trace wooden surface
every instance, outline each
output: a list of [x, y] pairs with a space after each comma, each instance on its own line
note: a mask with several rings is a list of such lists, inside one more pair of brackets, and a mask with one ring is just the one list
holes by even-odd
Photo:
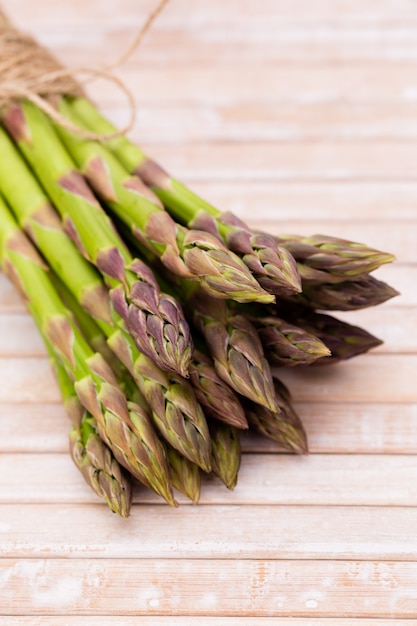
[[[127, 521], [116, 518], [91, 494], [69, 459], [66, 439], [67, 423], [41, 342], [13, 287], [0, 275], [0, 626], [134, 626], [282, 626], [324, 626], [417, 624], [417, 178], [417, 6], [414, 0], [172, 0], [139, 51], [119, 72], [137, 99], [138, 120], [132, 135], [155, 157], [214, 203], [274, 232], [329, 233], [362, 241], [397, 254], [397, 263], [376, 273], [403, 293], [378, 309], [340, 315], [380, 336], [386, 343], [371, 354], [335, 368], [285, 373], [308, 433], [312, 455], [303, 459], [280, 453], [272, 442], [245, 435], [243, 461], [238, 487], [230, 494], [214, 478], [204, 480], [201, 504], [173, 510], [142, 489], [135, 490], [132, 517]], [[3, 8], [21, 27], [32, 32], [68, 65], [107, 63], [116, 58], [153, 6], [152, 0], [74, 0], [70, 2], [3, 0]], [[127, 102], [110, 84], [100, 82], [89, 90], [108, 115], [121, 125], [127, 118]]]

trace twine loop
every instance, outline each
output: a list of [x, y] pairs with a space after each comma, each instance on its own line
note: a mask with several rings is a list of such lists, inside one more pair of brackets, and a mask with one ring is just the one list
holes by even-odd
[[[16, 30], [0, 13], [0, 110], [19, 100], [26, 99], [33, 103], [58, 124], [84, 138], [105, 141], [126, 134], [134, 124], [136, 116], [136, 107], [132, 93], [121, 80], [111, 70], [125, 62], [138, 47], [146, 33], [168, 0], [161, 0], [155, 10], [151, 13], [133, 41], [117, 61], [102, 69], [85, 67], [65, 69], [49, 50], [41, 45], [33, 38]], [[127, 97], [130, 113], [129, 120], [124, 128], [109, 134], [98, 134], [79, 128], [61, 114], [53, 104], [57, 97], [62, 96], [86, 97], [83, 87], [77, 77], [84, 77], [83, 83], [99, 78], [113, 82]]]

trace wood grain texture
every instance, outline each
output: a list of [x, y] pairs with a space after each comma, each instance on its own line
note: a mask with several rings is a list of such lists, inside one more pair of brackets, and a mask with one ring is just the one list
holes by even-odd
[[284, 182], [280, 181], [256, 182], [249, 180], [244, 184], [236, 182], [218, 182], [192, 181], [192, 186], [195, 191], [223, 210], [232, 210], [248, 221], [253, 219], [261, 212], [265, 219], [285, 220], [290, 219], [316, 219], [322, 221], [344, 220], [360, 227], [361, 222], [370, 220], [377, 225], [383, 220], [416, 220], [417, 184], [411, 181], [395, 182], [387, 179], [383, 181], [351, 181], [347, 183], [342, 181], [332, 181], [308, 183], [304, 182]]
[[[95, 617], [89, 617], [53, 614], [53, 617], [44, 616], [16, 617], [10, 615], [4, 618], [0, 616], [0, 626], [113, 626], [116, 618], [118, 626], [137, 626], [139, 618], [141, 626], [193, 626], [197, 623], [201, 626], [219, 626], [219, 617], [198, 617], [198, 623], [195, 616], [189, 617], [182, 615], [178, 617], [165, 617], [161, 615], [154, 617], [141, 616], [141, 617], [128, 617], [120, 615], [109, 617], [105, 616]], [[262, 626], [311, 626], [348, 626], [352, 625], [352, 619], [325, 617], [316, 618], [312, 617], [303, 618], [281, 617], [262, 617]], [[408, 619], [366, 619], [360, 618], [359, 626], [410, 626], [413, 622]], [[259, 626], [259, 619], [255, 617], [230, 617], [222, 616], [222, 625], [227, 626]]]
[[[164, 141], [215, 142], [224, 139], [231, 141], [266, 141], [270, 142], [314, 140], [318, 141], [387, 140], [415, 140], [417, 133], [417, 115], [414, 104], [410, 103], [401, 104], [394, 110], [390, 104], [369, 103], [355, 105], [341, 102], [325, 103], [305, 102], [297, 105], [256, 103], [213, 105], [202, 103], [193, 106], [185, 104], [158, 105], [150, 106], [144, 103], [137, 105], [137, 120], [133, 136], [140, 142], [155, 142], [162, 129]], [[110, 106], [102, 110], [119, 127], [125, 122], [126, 114], [124, 107]]]
[[[0, 626], [134, 626], [320, 626], [394, 626], [417, 623], [416, 485], [417, 423], [417, 289], [417, 185], [416, 181], [417, 19], [415, 0], [228, 0], [172, 0], [139, 49], [118, 72], [136, 98], [137, 122], [130, 135], [163, 165], [222, 210], [232, 210], [253, 225], [273, 232], [330, 233], [395, 253], [398, 261], [375, 274], [402, 292], [400, 296], [375, 309], [334, 314], [379, 336], [386, 342], [373, 353], [333, 368], [279, 372], [291, 389], [309, 437], [311, 456], [302, 459], [284, 453], [272, 442], [251, 433], [242, 435], [243, 461], [238, 486], [231, 494], [216, 479], [204, 478], [200, 506], [185, 505], [174, 511], [142, 488], [135, 488], [132, 517], [125, 522], [110, 514], [86, 486], [67, 454], [67, 421], [41, 341], [14, 288], [0, 275]], [[155, 4], [155, 0], [102, 1], [3, 0], [2, 7], [18, 25], [34, 34], [69, 66], [106, 64], [118, 57]], [[94, 99], [118, 126], [128, 119], [126, 98], [106, 82], [90, 86]]]
[[[256, 505], [248, 507], [227, 505], [187, 506], [174, 510], [165, 505], [160, 506], [139, 504], [133, 507], [131, 516], [127, 521], [114, 516], [109, 517], [105, 505], [85, 504], [81, 506], [60, 502], [46, 506], [32, 505], [0, 505], [0, 548], [3, 557], [18, 558], [67, 558], [75, 561], [89, 559], [117, 559], [121, 565], [128, 560], [138, 565], [144, 559], [154, 560], [156, 566], [160, 560], [173, 560], [173, 568], [179, 560], [212, 559], [250, 560], [258, 558], [276, 560], [350, 560], [369, 561], [376, 560], [415, 561], [417, 557], [415, 534], [417, 515], [416, 509], [384, 507], [377, 510], [373, 507], [284, 506]], [[42, 533], [37, 530], [41, 525]]]
[[[187, 103], [229, 104], [241, 101], [245, 104], [269, 101], [273, 103], [298, 104], [306, 102], [345, 102], [351, 104], [364, 104], [378, 102], [393, 105], [414, 102], [416, 98], [415, 64], [408, 62], [374, 62], [318, 63], [312, 72], [311, 64], [264, 63], [261, 73], [257, 62], [249, 62], [242, 65], [238, 74], [235, 65], [226, 65], [219, 59], [198, 66], [178, 64], [167, 73], [164, 66], [157, 68], [146, 66], [140, 69], [140, 80], [137, 80], [137, 68], [123, 67], [119, 73], [123, 80], [131, 86], [133, 94], [138, 102]], [[94, 89], [95, 98], [106, 106], [120, 101], [120, 96], [98, 82]], [[181, 82], [181, 91], [176, 87]]]
[[[183, 28], [175, 21], [167, 22], [154, 31], [152, 38], [130, 62], [128, 66], [149, 65], [162, 65], [166, 63], [166, 44], [172, 46], [171, 63], [182, 64], [190, 63], [189, 53], [194, 53], [192, 64], [211, 62], [213, 58], [213, 45], [224, 62], [240, 64], [268, 57], [269, 63], [302, 63], [308, 65], [331, 60], [336, 63], [353, 62], [376, 62], [382, 55], [387, 62], [415, 62], [417, 55], [415, 39], [417, 31], [416, 24], [379, 25], [371, 22], [366, 26], [351, 22], [328, 25], [286, 20], [266, 16], [263, 18], [240, 20], [240, 30], [235, 29], [236, 24], [228, 20], [210, 22], [210, 32], [207, 28], [208, 20], [193, 29]], [[60, 30], [54, 25], [46, 25], [41, 34], [42, 43], [54, 48], [62, 62], [73, 64], [87, 55], [93, 63], [101, 59], [98, 50], [106, 48], [106, 58], [116, 57], [116, 51], [123, 48], [125, 42], [134, 38], [135, 30], [131, 25], [121, 23], [111, 28], [105, 26], [101, 29], [95, 25], [95, 41], [91, 41], [86, 27], [77, 30], [81, 47], [74, 51], [71, 41], [77, 27]], [[277, 30], [281, 36], [277, 39]]]
[[192, 560], [172, 559], [168, 560], [64, 559], [4, 559], [0, 564], [0, 589], [2, 593], [4, 612], [11, 615], [54, 614], [65, 608], [68, 613], [86, 615], [209, 615], [269, 617], [274, 616], [336, 616], [342, 614], [346, 617], [413, 617], [417, 611], [417, 598], [415, 588], [417, 564], [398, 561], [347, 562], [327, 560], [315, 561], [229, 560]]
[[[175, 6], [168, 7], [158, 22], [158, 24], [174, 19], [183, 19], [184, 14], [189, 16], [191, 23], [215, 18], [219, 21], [230, 19], [237, 20], [241, 17], [253, 19], [275, 16], [285, 19], [290, 19], [315, 21], [320, 23], [324, 20], [340, 21], [351, 20], [366, 23], [371, 21], [381, 24], [391, 21], [408, 24], [415, 16], [415, 6], [413, 0], [381, 0], [376, 7], [374, 0], [358, 0], [333, 2], [329, 0], [316, 0], [314, 6], [302, 0], [294, 0], [290, 5], [284, 0], [228, 0], [227, 4], [219, 0], [211, 0], [210, 5], [203, 0], [195, 0], [191, 6], [187, 0], [176, 0]], [[5, 0], [4, 4], [8, 11], [29, 25], [34, 24], [49, 23], [62, 25], [73, 22], [77, 25], [91, 21], [107, 23], [121, 21], [128, 22], [133, 13], [139, 18], [147, 16], [154, 3], [149, 0], [141, 0], [140, 4], [129, 0], [119, 0], [119, 12], [115, 13], [112, 3], [105, 3], [100, 0], [91, 0], [87, 5], [80, 0], [74, 0], [70, 6], [56, 4], [51, 0], [42, 0], [45, 11], [39, 12], [25, 0]]]

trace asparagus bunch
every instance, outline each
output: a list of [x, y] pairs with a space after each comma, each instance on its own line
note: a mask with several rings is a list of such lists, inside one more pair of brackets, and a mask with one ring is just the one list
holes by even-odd
[[[276, 441], [282, 449], [300, 454], [308, 453], [307, 436], [287, 388], [281, 382], [276, 368], [335, 363], [362, 354], [382, 343], [365, 330], [335, 318], [329, 311], [349, 311], [379, 304], [398, 294], [393, 288], [370, 275], [376, 269], [394, 257], [359, 243], [325, 235], [306, 236], [259, 233], [232, 214], [215, 208], [170, 175], [124, 135], [105, 142], [85, 139], [50, 119], [34, 104], [22, 99], [0, 111], [0, 265], [22, 295], [43, 336], [72, 426], [69, 438], [70, 455], [89, 486], [115, 512], [127, 518], [131, 506], [132, 486], [138, 481], [176, 507], [175, 489], [196, 503], [200, 498], [201, 474], [212, 472], [230, 489], [235, 489], [241, 458], [239, 431], [248, 428]], [[115, 129], [87, 99], [64, 95], [52, 99], [59, 112], [81, 129], [106, 134]]]

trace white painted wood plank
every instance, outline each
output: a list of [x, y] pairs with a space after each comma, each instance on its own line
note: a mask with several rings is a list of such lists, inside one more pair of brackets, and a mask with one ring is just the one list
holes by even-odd
[[[333, 63], [301, 64], [274, 63], [264, 64], [260, 72], [257, 60], [240, 65], [223, 63], [221, 59], [196, 66], [175, 65], [167, 71], [166, 65], [159, 68], [145, 66], [140, 68], [122, 67], [118, 73], [132, 92], [137, 102], [166, 104], [171, 103], [214, 105], [260, 103], [264, 102], [286, 104], [346, 102], [355, 104], [378, 103], [392, 104], [416, 102], [417, 86], [414, 63], [399, 63], [387, 62]], [[126, 98], [110, 84], [98, 82], [90, 90], [91, 96], [102, 106], [124, 103]]]
[[0, 404], [0, 452], [68, 452], [68, 440], [67, 435], [70, 423], [61, 402], [36, 404], [28, 402], [21, 404]]
[[49, 363], [49, 359], [45, 356], [44, 358], [27, 357], [22, 359], [18, 359], [9, 357], [0, 358], [0, 379], [2, 382], [0, 389], [0, 402], [4, 400], [21, 403], [26, 402], [34, 404], [48, 402], [58, 402], [62, 400]]
[[184, 144], [180, 149], [175, 145], [170, 144], [144, 145], [144, 149], [173, 175], [181, 179], [196, 180], [239, 180], [244, 182], [248, 180], [276, 181], [316, 181], [335, 180], [339, 181], [360, 180], [380, 180], [403, 181], [414, 180], [417, 161], [415, 145], [411, 142], [390, 141], [372, 142], [319, 142], [313, 141], [272, 143], [266, 142], [248, 142], [230, 143], [221, 141], [214, 145], [205, 143]]
[[[130, 66], [157, 65], [167, 67], [167, 49], [171, 66], [180, 64], [195, 65], [211, 62], [216, 58], [221, 58], [224, 63], [266, 62], [313, 63], [374, 61], [379, 62], [415, 62], [417, 57], [416, 36], [417, 31], [416, 20], [405, 22], [398, 21], [389, 23], [375, 19], [366, 23], [360, 23], [354, 19], [350, 19], [315, 22], [308, 20], [257, 14], [247, 18], [237, 11], [229, 18], [224, 12], [201, 21], [177, 14], [160, 19], [141, 47], [126, 64]], [[77, 65], [87, 61], [91, 65], [109, 63], [120, 56], [128, 41], [133, 41], [140, 26], [140, 21], [136, 11], [132, 11], [121, 19], [112, 19], [100, 24], [96, 18], [92, 23], [88, 15], [74, 24], [57, 21], [47, 24], [25, 24], [17, 18], [22, 28], [34, 33], [42, 43], [53, 51], [64, 64]], [[79, 45], [74, 47], [74, 37]], [[216, 57], [212, 54], [215, 47]]]
[[417, 509], [361, 507], [290, 507], [252, 506], [245, 509], [240, 506], [191, 506], [173, 510], [167, 506], [133, 506], [131, 517], [126, 521], [114, 515], [103, 505], [74, 506], [61, 503], [47, 506], [0, 505], [0, 549], [3, 558], [28, 558], [113, 559], [116, 567], [132, 559], [151, 559], [157, 563], [165, 559], [192, 561], [196, 559], [232, 559], [351, 560], [368, 561], [377, 559], [415, 562], [417, 550], [415, 531], [417, 520]]
[[40, 335], [30, 315], [24, 312], [24, 306], [22, 301], [23, 313], [10, 313], [0, 314], [0, 354], [3, 356], [11, 356], [17, 353], [30, 356], [45, 356], [46, 350]]
[[117, 560], [61, 559], [4, 559], [0, 564], [0, 581], [4, 612], [11, 615], [41, 615], [62, 614], [63, 610], [74, 615], [183, 615], [216, 615], [242, 617], [304, 616], [387, 617], [415, 617], [417, 610], [415, 583], [417, 572], [417, 563], [395, 562], [277, 561], [265, 560], [236, 561], [176, 560], [161, 561], [128, 559], [122, 562]]
[[[350, 619], [327, 617], [314, 618], [270, 617], [228, 617], [222, 616], [222, 626], [287, 626], [322, 626], [349, 626], [359, 623]], [[114, 626], [115, 617], [108, 617], [104, 615], [97, 617], [92, 616], [84, 617], [80, 615], [55, 615], [51, 617], [45, 616], [40, 617], [33, 615], [29, 617], [0, 617], [0, 626]], [[188, 617], [184, 615], [180, 617], [165, 617], [159, 615], [154, 617], [140, 616], [140, 626], [196, 626], [219, 626], [219, 617]], [[360, 619], [359, 626], [410, 626], [414, 623], [408, 619]], [[117, 615], [117, 626], [138, 626], [138, 617], [132, 617]]]
[[[417, 469], [414, 455], [311, 455], [307, 457], [298, 457], [287, 454], [245, 454], [242, 459], [238, 485], [231, 493], [214, 477], [203, 477], [201, 504], [248, 505], [320, 505], [337, 506], [341, 505], [364, 506], [414, 506], [417, 500]], [[0, 503], [62, 504], [95, 503], [99, 500], [85, 483], [67, 454], [4, 454], [0, 455]], [[141, 503], [164, 504], [163, 499], [139, 485], [135, 492], [135, 501]], [[183, 504], [189, 503], [187, 499], [179, 495], [178, 500]]]
[[[312, 140], [319, 141], [345, 141], [360, 140], [364, 141], [399, 140], [414, 141], [417, 137], [417, 112], [414, 104], [374, 104], [310, 103], [296, 105], [258, 104], [248, 104], [240, 103], [236, 105], [211, 106], [203, 103], [192, 106], [188, 105], [150, 106], [138, 102], [136, 109], [136, 125], [130, 136], [138, 143], [171, 142], [181, 145], [188, 142], [203, 141], [208, 142], [225, 140], [234, 141], [264, 141], [271, 142]], [[120, 127], [126, 123], [127, 115], [126, 106], [102, 108], [102, 113]]]
[[417, 183], [410, 182], [397, 183], [388, 181], [368, 182], [353, 181], [347, 182], [333, 181], [306, 183], [271, 181], [262, 183], [250, 181], [241, 182], [203, 181], [192, 181], [191, 185], [193, 190], [222, 210], [232, 210], [248, 221], [254, 219], [255, 213], [269, 219], [298, 220], [346, 221], [356, 224], [377, 218], [378, 223], [388, 220], [416, 220], [417, 192]]
[[[259, 18], [278, 17], [302, 22], [306, 21], [319, 22], [330, 20], [337, 25], [337, 21], [353, 20], [357, 23], [398, 23], [409, 24], [415, 17], [415, 5], [413, 0], [383, 0], [376, 3], [372, 0], [360, 0], [332, 2], [331, 0], [315, 0], [314, 5], [301, 0], [295, 0], [289, 3], [284, 0], [228, 0], [227, 4], [219, 0], [213, 0], [208, 4], [203, 0], [195, 0], [191, 6], [187, 0], [178, 0], [167, 7], [158, 20], [158, 26], [181, 18], [183, 25], [185, 18], [194, 26], [214, 19], [227, 21], [237, 17], [255, 21]], [[97, 24], [120, 23], [131, 24], [132, 16], [139, 20], [147, 16], [155, 3], [150, 0], [141, 0], [140, 4], [132, 0], [120, 0], [116, 16], [112, 5], [98, 0], [91, 0], [87, 5], [80, 0], [74, 0], [69, 6], [57, 4], [50, 0], [41, 1], [46, 11], [40, 12], [25, 0], [4, 0], [5, 9], [22, 23], [32, 26], [66, 23], [70, 26], [73, 22], [78, 25], [86, 21]]]
[[[376, 403], [356, 404], [338, 404], [315, 402], [295, 403], [295, 407], [302, 420], [308, 434], [309, 448], [312, 453], [343, 454], [417, 454], [417, 404]], [[272, 441], [252, 433], [242, 433], [242, 447], [247, 452], [272, 452], [278, 449]]]

